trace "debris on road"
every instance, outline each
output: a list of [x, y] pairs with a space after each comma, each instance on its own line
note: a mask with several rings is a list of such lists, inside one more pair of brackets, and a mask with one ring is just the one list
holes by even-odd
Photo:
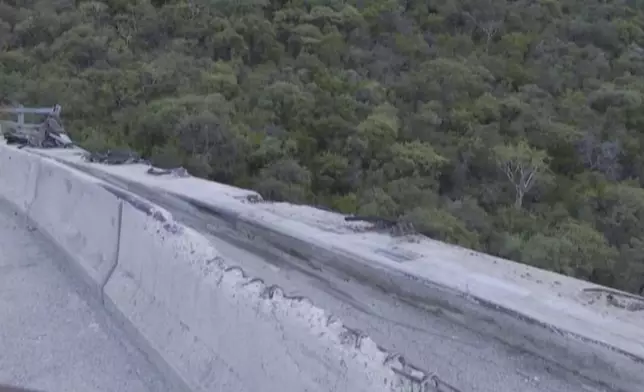
[[147, 174], [158, 176], [169, 175], [175, 177], [189, 177], [190, 175], [186, 169], [182, 167], [175, 168], [169, 169], [163, 169], [155, 167], [151, 167], [147, 170]]
[[44, 121], [40, 123], [25, 123], [22, 117], [18, 122], [8, 121], [2, 121], [2, 134], [8, 144], [18, 145], [22, 147], [27, 146], [37, 148], [69, 148], [75, 145], [67, 134], [62, 124], [60, 117], [61, 106], [57, 105], [53, 109], [45, 108], [26, 109], [21, 107], [17, 108], [8, 108], [2, 109], [2, 112], [22, 115], [25, 113], [34, 113], [46, 115]]
[[128, 149], [109, 149], [104, 151], [88, 152], [84, 157], [88, 162], [108, 164], [111, 165], [129, 164], [138, 163], [149, 164], [149, 162], [139, 156], [140, 155], [133, 151]]

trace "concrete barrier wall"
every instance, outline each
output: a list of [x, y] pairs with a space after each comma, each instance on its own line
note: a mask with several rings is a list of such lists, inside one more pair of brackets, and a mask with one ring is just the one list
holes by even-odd
[[169, 213], [139, 197], [51, 160], [26, 153], [0, 144], [0, 197], [20, 207], [36, 225], [69, 255], [70, 265], [101, 298], [108, 311], [128, 332], [138, 345], [180, 391], [236, 391], [387, 392], [431, 391], [429, 375], [406, 364], [402, 358], [382, 350], [369, 338], [347, 328], [339, 321], [304, 298], [287, 296], [279, 287], [268, 287], [260, 280], [248, 276], [231, 260], [224, 260], [204, 236], [176, 222]]
[[[516, 342], [530, 346], [530, 351], [590, 380], [613, 385], [622, 390], [632, 390], [632, 385], [643, 385], [644, 375], [640, 370], [644, 361], [643, 347], [642, 313], [607, 305], [604, 300], [585, 297], [590, 290], [607, 290], [599, 286], [487, 255], [426, 239], [394, 238], [384, 233], [365, 232], [354, 224], [347, 224], [342, 215], [284, 203], [248, 203], [243, 200], [250, 191], [238, 190], [194, 178], [157, 177], [146, 174], [148, 166], [139, 164], [127, 165], [103, 165], [84, 162], [78, 150], [39, 150], [33, 152], [52, 157], [107, 181], [153, 198], [155, 193], [173, 195], [208, 215], [207, 221], [219, 220], [216, 225], [209, 224], [206, 230], [220, 239], [265, 257], [293, 257], [347, 273], [354, 279], [363, 280], [396, 295], [438, 304], [446, 309], [455, 309], [466, 318], [457, 320], [473, 328], [486, 328], [491, 325], [490, 335], [511, 346]], [[588, 366], [585, 358], [592, 358], [593, 363], [606, 365]], [[167, 200], [162, 196], [157, 199], [161, 203]], [[176, 209], [181, 215], [183, 206]]]
[[17, 207], [19, 211], [26, 212], [34, 200], [39, 167], [40, 158], [33, 155], [25, 151], [11, 148], [2, 148], [0, 151], [0, 190], [2, 197]]
[[[289, 298], [278, 288], [266, 287], [262, 281], [245, 276], [243, 271], [222, 258], [203, 236], [168, 219], [168, 213], [152, 213], [125, 203], [123, 210], [119, 259], [115, 272], [105, 288], [105, 299], [122, 314], [121, 318], [130, 321], [157, 354], [171, 364], [187, 386], [193, 391], [257, 391], [261, 390], [338, 392], [411, 391], [420, 389], [422, 384], [399, 375], [394, 369], [403, 365], [378, 347], [369, 339], [351, 331], [303, 298]], [[416, 372], [419, 379], [423, 377], [422, 372]]]
[[28, 212], [29, 217], [50, 237], [65, 250], [73, 262], [72, 267], [77, 268], [82, 277], [96, 295], [100, 296], [102, 287], [106, 282], [116, 263], [118, 246], [121, 202], [117, 197], [100, 186], [100, 182], [87, 175], [72, 171], [60, 164], [43, 159], [40, 163], [34, 200]]

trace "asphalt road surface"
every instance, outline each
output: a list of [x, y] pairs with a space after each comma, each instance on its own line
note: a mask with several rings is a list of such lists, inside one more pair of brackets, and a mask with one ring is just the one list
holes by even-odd
[[[348, 326], [362, 331], [388, 350], [399, 353], [416, 366], [433, 373], [460, 392], [641, 392], [641, 386], [633, 372], [625, 375], [620, 367], [608, 362], [582, 342], [573, 341], [541, 327], [532, 326], [508, 316], [506, 320], [478, 318], [472, 318], [469, 313], [424, 300], [398, 297], [385, 289], [379, 288], [332, 269], [328, 266], [286, 257], [270, 257], [249, 253], [223, 236], [226, 231], [225, 224], [219, 218], [175, 197], [134, 183], [121, 181], [95, 170], [82, 168], [87, 172], [145, 197], [171, 211], [175, 218], [209, 236], [224, 256], [237, 263], [252, 276], [259, 277], [269, 284], [277, 284], [290, 294], [308, 297], [315, 304], [337, 316]], [[454, 392], [446, 387], [444, 391]]]
[[45, 392], [145, 392], [164, 392], [168, 390], [161, 377], [136, 349], [129, 345], [122, 332], [112, 324], [99, 305], [91, 303], [71, 276], [64, 272], [63, 256], [36, 230], [28, 224], [23, 216], [15, 212], [9, 205], [0, 200], [0, 383], [36, 389]]

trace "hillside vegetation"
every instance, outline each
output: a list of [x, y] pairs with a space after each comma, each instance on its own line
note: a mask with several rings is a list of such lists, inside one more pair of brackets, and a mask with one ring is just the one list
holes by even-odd
[[352, 0], [192, 0], [18, 1], [0, 0], [0, 91], [5, 100], [31, 105], [62, 105], [66, 129], [88, 149], [127, 145], [161, 165], [183, 165], [196, 175], [257, 190], [269, 199], [316, 204], [342, 211], [409, 221], [419, 230], [441, 240], [635, 292], [644, 278], [644, 0]]

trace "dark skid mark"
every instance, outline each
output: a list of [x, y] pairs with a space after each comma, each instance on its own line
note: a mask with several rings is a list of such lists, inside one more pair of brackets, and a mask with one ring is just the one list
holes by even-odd
[[414, 256], [391, 250], [380, 248], [375, 249], [375, 253], [382, 255], [393, 261], [400, 263], [408, 262], [409, 261], [413, 261], [419, 258], [418, 256]]
[[[345, 290], [330, 282], [326, 275], [332, 275], [343, 281], [355, 280], [355, 277], [331, 266], [324, 269], [312, 260], [302, 257], [296, 252], [290, 252], [286, 255], [280, 255], [279, 252], [261, 251], [255, 246], [253, 240], [249, 243], [228, 234], [209, 229], [212, 225], [207, 222], [219, 221], [218, 217], [211, 214], [200, 216], [190, 216], [191, 219], [185, 219], [184, 214], [193, 215], [189, 212], [184, 212], [177, 218], [192, 221], [197, 220], [206, 221], [206, 233], [223, 239], [235, 246], [246, 250], [260, 257], [267, 262], [279, 268], [301, 274], [311, 280], [311, 284], [316, 286], [332, 297], [368, 316], [419, 332], [432, 335], [444, 335], [378, 314], [367, 305], [357, 300]], [[446, 312], [461, 314], [460, 310], [450, 306], [446, 303], [433, 301], [431, 305], [419, 298], [410, 298], [405, 303], [421, 311], [428, 311], [438, 316], [442, 316]], [[387, 295], [392, 295], [400, 299], [397, 295], [391, 294], [391, 290], [380, 287], [368, 286], [378, 289]], [[163, 201], [157, 204], [163, 205]]]
[[[460, 309], [450, 305], [448, 301], [443, 301], [437, 298], [432, 299], [425, 297], [416, 296], [410, 293], [399, 291], [395, 285], [388, 284], [387, 287], [376, 283], [350, 269], [343, 268], [339, 265], [325, 263], [324, 268], [317, 262], [287, 247], [281, 246], [266, 239], [269, 248], [274, 248], [275, 252], [258, 249], [256, 241], [245, 241], [230, 234], [209, 229], [209, 225], [207, 221], [205, 230], [208, 234], [221, 238], [234, 245], [251, 252], [277, 267], [284, 268], [301, 273], [317, 282], [319, 286], [325, 287], [327, 294], [342, 300], [347, 304], [364, 313], [402, 326], [414, 328], [406, 324], [384, 318], [376, 314], [365, 305], [361, 304], [346, 292], [331, 284], [324, 275], [331, 274], [343, 280], [351, 279], [372, 288], [376, 288], [385, 294], [400, 299], [406, 299], [408, 304], [422, 311], [428, 311], [428, 307], [434, 308], [431, 313], [442, 313], [447, 312], [455, 314], [463, 314]], [[205, 215], [195, 216], [189, 212], [184, 212], [190, 215], [191, 221], [200, 221], [199, 223], [210, 220], [222, 221], [234, 230], [235, 219], [232, 214], [224, 212], [212, 206], [194, 199], [173, 194], [178, 199], [183, 200]], [[160, 205], [168, 204], [158, 199]]]
[[238, 214], [233, 212], [228, 211], [190, 197], [183, 195], [173, 195], [177, 198], [189, 204], [199, 211], [204, 212], [210, 215], [220, 218], [225, 221], [232, 224], [236, 222], [238, 218]]
[[135, 197], [131, 195], [125, 191], [107, 184], [101, 184], [102, 187], [112, 194], [126, 202], [138, 210], [143, 212], [147, 215], [152, 217], [156, 220], [163, 223], [167, 222], [166, 218], [149, 203], [142, 199]]
[[172, 234], [176, 234], [181, 233], [181, 227], [173, 222], [169, 222], [163, 214], [154, 207], [154, 205], [145, 200], [130, 194], [126, 191], [114, 186], [107, 184], [100, 184], [103, 188], [117, 197], [132, 206], [136, 209], [143, 212], [157, 221], [164, 224], [162, 226], [164, 230]]

